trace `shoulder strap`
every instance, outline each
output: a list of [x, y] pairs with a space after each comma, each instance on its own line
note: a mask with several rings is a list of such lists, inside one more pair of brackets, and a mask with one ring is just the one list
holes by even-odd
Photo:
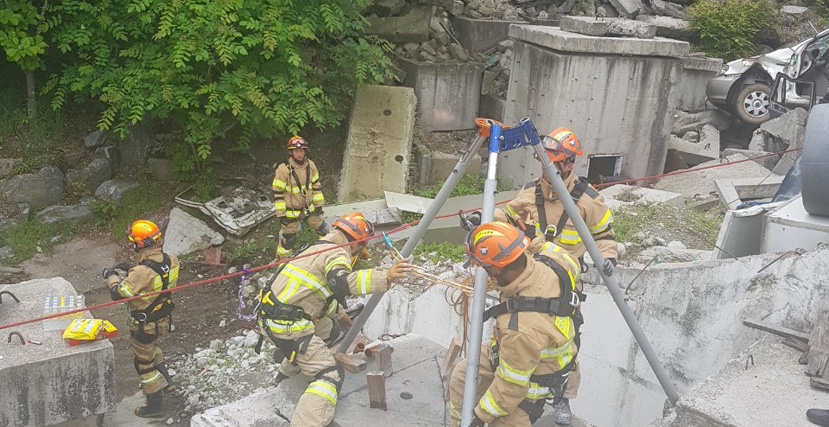
[[306, 167], [306, 189], [310, 191], [311, 187], [311, 176], [310, 159], [309, 162], [307, 166]]
[[[583, 177], [579, 177], [570, 193], [570, 195], [574, 202], [577, 203], [585, 192], [589, 187], [588, 183], [587, 178]], [[569, 218], [569, 216], [566, 210], [564, 210], [560, 218], [556, 228], [556, 232], [555, 237], [558, 237], [561, 233], [567, 222]]]
[[539, 225], [542, 232], [546, 232], [547, 226], [547, 218], [545, 206], [545, 202], [541, 186], [541, 181], [537, 180], [535, 187], [535, 201], [537, 212]]
[[162, 253], [163, 256], [162, 263], [155, 262], [149, 259], [146, 259], [140, 262], [140, 265], [146, 266], [150, 268], [160, 276], [162, 281], [162, 290], [167, 290], [169, 285], [169, 274], [171, 266], [171, 262], [169, 257], [166, 253]]
[[295, 170], [292, 166], [289, 165], [290, 171], [293, 177], [301, 191], [304, 196], [306, 194], [306, 190], [302, 185], [300, 180]]

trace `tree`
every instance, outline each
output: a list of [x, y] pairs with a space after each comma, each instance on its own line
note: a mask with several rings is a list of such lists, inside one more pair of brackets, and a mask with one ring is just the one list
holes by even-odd
[[0, 11], [0, 45], [9, 61], [18, 65], [25, 74], [27, 89], [27, 115], [30, 123], [36, 119], [36, 91], [34, 70], [43, 68], [43, 55], [47, 46], [41, 33], [44, 28], [43, 16], [31, 2], [26, 0], [4, 0], [3, 7]]
[[70, 95], [78, 100], [97, 99], [104, 104], [97, 126], [126, 134], [129, 126], [145, 120], [163, 120], [182, 132], [183, 143], [174, 148], [173, 161], [180, 172], [204, 170], [215, 143], [233, 129], [238, 138], [238, 148], [246, 148], [252, 136], [272, 136], [278, 133], [296, 132], [310, 122], [322, 128], [340, 123], [355, 85], [382, 81], [389, 76], [389, 59], [384, 54], [393, 47], [386, 42], [362, 35], [367, 21], [360, 15], [370, 0], [89, 0], [63, 0], [55, 5], [48, 21], [54, 45], [68, 56], [61, 70], [48, 81], [45, 89], [53, 94], [53, 108], [61, 107]]

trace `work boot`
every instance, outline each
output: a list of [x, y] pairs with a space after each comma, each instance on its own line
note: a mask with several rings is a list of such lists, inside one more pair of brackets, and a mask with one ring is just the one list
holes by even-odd
[[569, 400], [566, 398], [559, 398], [552, 405], [555, 412], [555, 423], [562, 426], [570, 426], [572, 419], [572, 414], [569, 405]]
[[135, 415], [145, 418], [151, 418], [163, 416], [162, 395], [162, 391], [158, 391], [146, 396], [147, 405], [139, 407], [135, 409]]
[[170, 393], [176, 390], [177, 387], [172, 378], [169, 372], [165, 361], [155, 366], [156, 370], [158, 370], [166, 380], [167, 384], [163, 389], [165, 393]]
[[829, 427], [829, 410], [819, 409], [808, 409], [806, 415], [808, 420], [812, 423], [820, 426]]

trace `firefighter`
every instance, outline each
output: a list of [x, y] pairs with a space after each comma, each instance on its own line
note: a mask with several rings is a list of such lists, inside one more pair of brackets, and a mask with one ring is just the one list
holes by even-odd
[[328, 317], [339, 316], [346, 303], [346, 295], [364, 295], [388, 290], [393, 282], [406, 276], [411, 266], [403, 260], [397, 262], [388, 270], [372, 269], [353, 271], [353, 267], [361, 254], [365, 254], [366, 240], [374, 231], [373, 225], [359, 212], [353, 212], [335, 220], [331, 232], [301, 251], [299, 255], [323, 252], [294, 260], [282, 265], [270, 287], [262, 290], [259, 296], [260, 306], [257, 312], [260, 334], [268, 338], [283, 357], [276, 383], [298, 372], [314, 378], [297, 404], [291, 422], [291, 426], [326, 426], [331, 423], [344, 377], [342, 365], [336, 362], [324, 341], [330, 331], [318, 331], [317, 328], [330, 328]]
[[[477, 227], [468, 234], [466, 242], [467, 254], [470, 263], [484, 268], [500, 292], [500, 303], [488, 309], [484, 319], [496, 318], [491, 343], [482, 347], [477, 382], [475, 416], [470, 426], [530, 426], [542, 416], [546, 399], [562, 394], [569, 374], [574, 367], [578, 346], [578, 331], [581, 321], [577, 308], [580, 300], [575, 289], [580, 267], [573, 261], [566, 259], [566, 252], [546, 250], [534, 255], [526, 251], [531, 240], [515, 226], [501, 222], [491, 222]], [[450, 382], [450, 404], [451, 426], [458, 426], [461, 416], [466, 370], [471, 368], [462, 362], [453, 371]]]
[[[508, 203], [505, 210], [496, 209], [494, 219], [498, 221], [508, 221], [524, 229], [531, 240], [528, 251], [535, 253], [550, 248], [554, 250], [564, 249], [584, 267], [583, 258], [586, 249], [573, 223], [546, 177], [542, 177], [527, 183], [514, 199]], [[602, 196], [588, 183], [586, 178], [576, 176], [572, 171], [577, 157], [584, 154], [583, 147], [571, 129], [561, 127], [556, 129], [543, 138], [543, 144], [549, 159], [554, 163], [578, 208], [583, 219], [588, 227], [604, 258], [616, 266], [617, 248], [614, 232], [612, 228], [612, 213], [606, 205]], [[560, 425], [570, 425], [572, 416], [568, 400], [575, 398], [580, 384], [580, 370], [577, 363], [576, 369], [569, 378], [567, 390], [562, 397], [555, 402], [556, 416], [556, 423]], [[582, 293], [582, 284], [577, 282], [578, 291]]]
[[307, 157], [308, 145], [307, 141], [299, 136], [294, 136], [287, 142], [288, 161], [279, 165], [276, 169], [272, 187], [274, 194], [274, 204], [276, 215], [281, 221], [280, 237], [277, 249], [277, 258], [282, 259], [288, 257], [294, 248], [301, 221], [305, 220], [308, 226], [314, 229], [319, 237], [328, 233], [328, 226], [324, 221], [322, 215], [325, 202], [319, 178], [319, 172], [314, 162]]
[[[147, 404], [134, 410], [136, 415], [142, 417], [157, 417], [163, 415], [162, 400], [162, 392], [172, 392], [175, 387], [164, 360], [159, 341], [165, 331], [169, 328], [174, 305], [170, 293], [163, 293], [128, 302], [130, 335], [129, 346], [133, 350], [135, 368], [140, 377], [141, 387], [146, 398]], [[104, 269], [103, 274], [113, 300], [118, 300], [175, 287], [179, 273], [179, 260], [175, 255], [162, 252], [162, 233], [156, 224], [147, 220], [137, 220], [130, 225], [127, 232], [131, 247], [135, 251], [138, 264], [131, 268], [123, 262], [112, 268]], [[122, 281], [116, 269], [128, 270], [126, 277]]]

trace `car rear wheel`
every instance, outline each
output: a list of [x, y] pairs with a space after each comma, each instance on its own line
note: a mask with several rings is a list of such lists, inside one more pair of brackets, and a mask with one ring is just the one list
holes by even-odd
[[736, 114], [742, 121], [752, 124], [761, 124], [769, 119], [770, 101], [770, 87], [763, 83], [756, 83], [744, 86], [738, 93], [735, 99], [734, 106], [734, 110]]

